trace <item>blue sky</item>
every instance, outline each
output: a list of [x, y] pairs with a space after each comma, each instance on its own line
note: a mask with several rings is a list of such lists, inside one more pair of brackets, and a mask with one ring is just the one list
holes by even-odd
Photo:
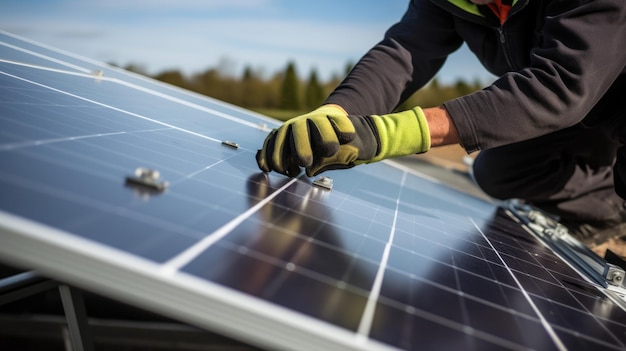
[[[400, 19], [408, 4], [408, 0], [172, 0], [0, 0], [0, 29], [52, 46], [94, 59], [124, 65], [131, 63], [142, 66], [151, 74], [168, 69], [177, 69], [189, 74], [199, 72], [211, 67], [218, 67], [231, 74], [239, 75], [247, 65], [267, 75], [283, 70], [289, 61], [294, 61], [300, 75], [305, 78], [314, 67], [323, 80], [335, 73], [341, 74], [348, 62], [356, 62], [366, 51], [380, 40], [388, 27]], [[465, 47], [452, 56], [438, 76], [442, 82], [453, 82], [460, 78], [470, 81], [477, 79], [484, 81], [492, 79]]]

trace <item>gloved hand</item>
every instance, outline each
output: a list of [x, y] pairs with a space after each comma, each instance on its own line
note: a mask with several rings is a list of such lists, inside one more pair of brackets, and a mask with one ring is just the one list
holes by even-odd
[[321, 107], [310, 113], [291, 119], [269, 134], [265, 141], [262, 149], [257, 152], [257, 162], [261, 170], [268, 172], [272, 170], [293, 177], [299, 174], [301, 167], [305, 167], [307, 176], [313, 176], [330, 169], [342, 169], [361, 164], [374, 162], [389, 158], [424, 152], [430, 148], [430, 132], [422, 109], [418, 107], [398, 113], [383, 115], [357, 116], [348, 116], [341, 108], [331, 105]]

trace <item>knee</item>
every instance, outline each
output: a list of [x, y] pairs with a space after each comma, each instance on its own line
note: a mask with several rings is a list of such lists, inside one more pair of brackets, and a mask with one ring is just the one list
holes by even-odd
[[511, 171], [510, 166], [496, 155], [492, 155], [487, 151], [482, 151], [475, 159], [473, 165], [473, 172], [474, 180], [483, 192], [496, 199], [502, 199], [519, 198], [520, 194], [513, 186]]

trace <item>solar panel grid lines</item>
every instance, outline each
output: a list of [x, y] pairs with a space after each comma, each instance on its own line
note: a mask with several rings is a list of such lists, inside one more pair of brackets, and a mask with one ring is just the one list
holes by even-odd
[[[111, 78], [103, 76], [97, 76], [85, 69], [81, 69], [81, 72], [75, 72], [51, 68], [43, 66], [29, 65], [11, 61], [1, 60], [0, 61], [9, 64], [23, 66], [30, 68], [80, 77], [86, 78], [98, 82], [104, 81], [117, 84], [128, 87], [132, 89], [154, 95], [159, 98], [172, 101], [181, 104], [189, 106], [193, 108], [219, 116], [223, 118], [232, 120], [239, 123], [253, 127], [262, 127], [260, 124], [238, 118], [232, 115], [202, 106], [198, 105], [194, 103], [177, 97], [129, 82], [116, 78]], [[88, 98], [83, 97], [77, 95], [75, 96], [89, 101]], [[67, 91], [60, 90], [60, 92], [70, 95]], [[19, 77], [15, 76], [15, 78], [22, 79]], [[55, 88], [47, 87], [51, 89]], [[107, 106], [113, 108], [115, 107]]]
[[[3, 50], [3, 57], [10, 56], [14, 53], [27, 51], [28, 54], [19, 55], [11, 62], [47, 70], [55, 70], [68, 72], [66, 68], [75, 68], [77, 72], [88, 73], [91, 77], [112, 81], [138, 89], [147, 90], [153, 93], [164, 93], [160, 96], [169, 100], [176, 99], [180, 102], [187, 104], [195, 104], [213, 109], [219, 113], [226, 112], [220, 115], [225, 118], [233, 118], [242, 117], [259, 123], [261, 127], [265, 128], [280, 125], [277, 121], [255, 112], [196, 93], [170, 85], [155, 81], [142, 75], [131, 72], [63, 50], [40, 43], [0, 30], [1, 36], [0, 45], [10, 46], [22, 50]], [[94, 72], [102, 72], [102, 77], [94, 77]], [[30, 53], [37, 53], [36, 57]]]
[[293, 184], [297, 179], [296, 177], [272, 194], [266, 197], [243, 213], [204, 238], [204, 239], [172, 258], [163, 265], [164, 272], [169, 273], [178, 270], [196, 257], [214, 243], [230, 233], [231, 231], [258, 210], [282, 191]]
[[[8, 43], [2, 42], [0, 45], [6, 46], [7, 48], [24, 53], [28, 55], [43, 59], [50, 62], [55, 63], [74, 70], [78, 72], [87, 73], [91, 73], [88, 69], [78, 66], [71, 64], [65, 61], [56, 59], [49, 56], [43, 55], [36, 52], [19, 47]], [[28, 64], [3, 59], [2, 61], [4, 62], [21, 65], [28, 65]], [[64, 71], [69, 74], [74, 73], [73, 71]], [[38, 67], [34, 65], [30, 65], [32, 67]], [[51, 69], [50, 67], [45, 69]]]
[[[40, 85], [45, 88], [64, 94], [83, 100], [87, 102], [121, 112], [125, 113], [134, 117], [140, 118], [155, 123], [159, 124], [165, 127], [180, 130], [194, 135], [212, 140], [217, 142], [221, 142], [220, 140], [214, 139], [205, 135], [180, 128], [161, 121], [154, 120], [139, 114], [134, 113], [127, 111], [108, 105], [77, 95], [69, 93], [65, 91], [54, 88], [30, 81], [26, 80], [29, 83]], [[10, 75], [6, 73], [2, 72], [0, 73], [5, 74], [17, 79], [24, 79], [19, 77]]]
[[379, 298], [384, 275], [387, 265], [391, 248], [395, 235], [395, 231], [398, 213], [398, 209], [400, 205], [400, 195], [406, 181], [407, 174], [403, 173], [402, 179], [400, 182], [400, 194], [398, 194], [396, 201], [396, 208], [395, 208], [393, 221], [389, 235], [389, 238], [385, 246], [375, 278], [358, 328], [357, 333], [361, 338], [366, 338], [369, 336], [374, 317], [375, 310], [375, 306]]
[[[115, 70], [100, 78], [57, 68], [65, 62], [92, 70], [94, 63], [48, 48], [19, 65], [8, 61], [38, 50], [36, 43], [24, 42], [24, 51], [4, 53], [19, 45], [19, 39], [0, 33], [0, 55], [0, 191], [0, 260], [42, 272], [80, 287], [265, 348], [288, 350], [495, 349], [527, 350], [622, 349], [626, 346], [626, 313], [597, 287], [493, 204], [458, 192], [393, 162], [383, 162], [327, 174], [334, 180], [332, 190], [320, 188], [304, 176], [294, 179], [258, 172], [253, 156], [266, 134], [265, 119], [240, 109]], [[169, 185], [164, 191], [150, 192], [123, 182], [138, 166], [156, 170]], [[226, 139], [242, 146], [235, 149], [222, 144]]]
[[[626, 324], [622, 321], [617, 323], [609, 317], [614, 311], [606, 313], [597, 313], [607, 304], [615, 306], [589, 279], [575, 272], [570, 264], [566, 264], [544, 246], [540, 250], [526, 251], [529, 255], [517, 254], [503, 254], [502, 256], [508, 265], [515, 265], [517, 260], [530, 270], [522, 269], [515, 270], [515, 275], [528, 292], [534, 302], [544, 311], [551, 311], [545, 316], [563, 341], [567, 340], [567, 347], [571, 349], [572, 338], [579, 339], [586, 339], [609, 349], [620, 349], [624, 347], [626, 340], [623, 334], [623, 328]], [[580, 334], [581, 325], [585, 326], [582, 330], [594, 330], [595, 338]], [[539, 274], [536, 267], [542, 267], [547, 274]], [[526, 239], [520, 242], [520, 247], [527, 246]], [[535, 262], [525, 261], [529, 258]], [[497, 231], [489, 233], [497, 235]], [[540, 261], [548, 263], [544, 266]], [[614, 330], [622, 330], [616, 334]], [[570, 318], [563, 318], [566, 314]]]
[[536, 305], [522, 285], [506, 262], [495, 248], [489, 239], [485, 235], [481, 230], [481, 234], [483, 235], [500, 259], [513, 278], [532, 308], [535, 312], [545, 329], [556, 346], [560, 350], [566, 350], [565, 346], [558, 336], [555, 333], [551, 325], [547, 321], [545, 317], [542, 312], [538, 309]]
[[[244, 328], [249, 332], [238, 335], [245, 340], [253, 334], [251, 342], [263, 339], [265, 347], [280, 349], [311, 349], [312, 345], [333, 350], [394, 350], [394, 348], [370, 340], [365, 346], [355, 346], [349, 333], [322, 323], [285, 309], [281, 309], [248, 296], [184, 274], [166, 275], [158, 274], [159, 270], [151, 261], [100, 245], [54, 228], [49, 227], [0, 211], [0, 244], [1, 257], [27, 266], [43, 259], [49, 264], [41, 266], [39, 272], [53, 276], [63, 274], [65, 282], [87, 285], [101, 293], [146, 308], [153, 308], [165, 314], [177, 316], [192, 324], [230, 334], [232, 330], [224, 330], [224, 321], [236, 324], [238, 328]], [[221, 323], [210, 323], [213, 318]]]
[[[545, 297], [548, 293], [538, 294], [537, 300], [544, 310], [555, 310], [552, 304], [557, 305], [562, 312], [556, 316], [551, 316], [551, 323], [555, 325], [555, 329], [572, 334], [576, 334], [575, 330], [582, 324], [589, 328], [596, 329], [597, 334], [604, 334], [603, 338], [594, 341], [602, 343], [609, 347], [614, 343], [624, 347], [626, 340], [622, 331], [625, 323], [615, 324], [608, 315], [612, 313], [601, 312], [607, 306], [618, 302], [614, 301], [607, 301], [607, 295], [600, 292], [591, 279], [577, 274], [572, 270], [565, 272], [561, 269], [546, 269], [549, 274], [554, 279], [540, 281], [546, 288], [550, 288], [550, 284], [554, 284], [560, 287], [567, 294], [554, 296], [552, 300], [547, 301]], [[555, 257], [547, 263], [546, 268], [557, 264], [574, 268], [571, 264], [559, 260]], [[539, 260], [541, 256], [534, 254], [533, 258]], [[567, 314], [570, 318], [562, 318]], [[541, 285], [534, 289], [541, 289]], [[604, 342], [608, 339], [612, 342]], [[613, 298], [609, 295], [609, 300]]]
[[[0, 29], [0, 34], [2, 38], [1, 44], [13, 50], [11, 51], [3, 52], [3, 57], [11, 56], [12, 53], [17, 52], [26, 53], [27, 55], [19, 58], [18, 63], [24, 58], [33, 58], [44, 59], [43, 62], [68, 67], [74, 67], [79, 71], [89, 72], [90, 71], [83, 67], [85, 63], [96, 65], [102, 65], [99, 62], [82, 57], [72, 53], [49, 46], [45, 44], [28, 39]], [[73, 64], [72, 59], [75, 59], [80, 65]], [[58, 55], [49, 55], [48, 52], [53, 52]]]

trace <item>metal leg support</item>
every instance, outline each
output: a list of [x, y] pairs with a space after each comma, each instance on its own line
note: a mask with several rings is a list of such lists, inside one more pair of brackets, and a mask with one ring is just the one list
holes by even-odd
[[6, 278], [0, 279], [0, 306], [32, 296], [46, 291], [56, 287], [59, 283], [44, 278], [33, 272], [24, 272]]
[[73, 348], [74, 351], [92, 351], [94, 350], [92, 337], [90, 332], [86, 313], [82, 293], [78, 290], [67, 285], [59, 284], [59, 290], [68, 326], [69, 333]]

